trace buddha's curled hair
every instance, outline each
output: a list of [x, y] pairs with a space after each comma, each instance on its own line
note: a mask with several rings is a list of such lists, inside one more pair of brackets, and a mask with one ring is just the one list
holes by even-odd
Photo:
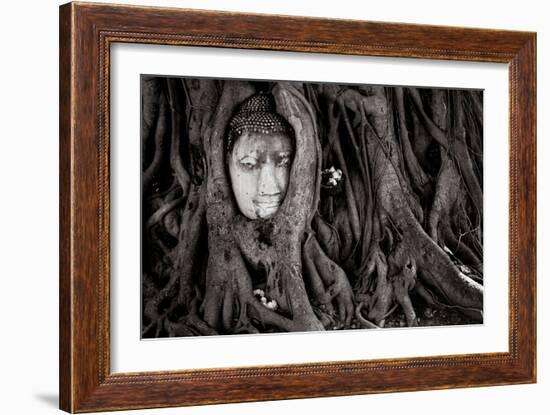
[[240, 105], [238, 110], [229, 121], [226, 151], [230, 153], [237, 138], [246, 132], [253, 132], [267, 134], [280, 133], [288, 135], [294, 142], [294, 131], [285, 118], [276, 112], [275, 105], [275, 101], [272, 95], [261, 92], [252, 96], [247, 99]]

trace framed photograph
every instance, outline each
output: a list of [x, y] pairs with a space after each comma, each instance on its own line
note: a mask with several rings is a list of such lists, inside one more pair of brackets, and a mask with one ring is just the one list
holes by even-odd
[[60, 407], [69, 413], [526, 383], [536, 382], [536, 34], [525, 32], [98, 4], [70, 3], [60, 7]]

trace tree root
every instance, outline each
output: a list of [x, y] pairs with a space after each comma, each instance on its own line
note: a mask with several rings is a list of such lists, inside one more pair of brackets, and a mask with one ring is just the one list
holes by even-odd
[[162, 99], [160, 103], [159, 114], [159, 118], [157, 122], [154, 138], [155, 147], [153, 159], [152, 161], [142, 175], [142, 188], [144, 192], [149, 191], [150, 186], [156, 174], [159, 170], [162, 164], [165, 142], [168, 110], [164, 99]]
[[[384, 327], [386, 318], [390, 316], [396, 309], [398, 305], [402, 308], [409, 327], [418, 325], [415, 311], [409, 295], [416, 283], [416, 265], [414, 259], [410, 257], [405, 246], [401, 244], [391, 255], [392, 267], [399, 270], [391, 276], [388, 275], [389, 265], [378, 246], [369, 261], [367, 272], [359, 282], [356, 298], [362, 307], [356, 309], [356, 316], [363, 326], [371, 328]], [[362, 308], [366, 309], [368, 322], [363, 321], [361, 313]], [[375, 326], [370, 327], [369, 323]]]
[[341, 324], [345, 327], [349, 327], [354, 313], [354, 295], [348, 279], [344, 271], [333, 261], [325, 254], [316, 238], [313, 234], [309, 234], [306, 238], [303, 248], [303, 254], [305, 266], [314, 295], [314, 300], [319, 304], [330, 304], [334, 302], [337, 310]]
[[362, 304], [366, 310], [367, 314], [367, 319], [373, 322], [376, 326], [383, 327], [386, 315], [392, 304], [392, 288], [388, 278], [388, 265], [385, 256], [377, 243], [373, 248], [368, 260], [365, 274], [360, 277], [355, 288], [357, 302]]
[[359, 302], [355, 309], [355, 316], [358, 321], [361, 328], [374, 329], [379, 329], [383, 327], [381, 327], [364, 318], [362, 314], [361, 315], [361, 311], [365, 304], [363, 302]]
[[395, 87], [395, 97], [398, 122], [398, 128], [400, 140], [402, 148], [403, 157], [414, 187], [423, 195], [426, 191], [426, 187], [429, 182], [429, 178], [422, 168], [412, 148], [409, 138], [408, 130], [406, 124], [403, 88], [399, 87]]
[[344, 258], [341, 251], [341, 240], [338, 231], [331, 225], [324, 221], [322, 217], [318, 214], [314, 216], [312, 224], [313, 230], [314, 230], [318, 241], [329, 258], [336, 263], [340, 263]]
[[[361, 232], [361, 227], [355, 194], [350, 179], [344, 181], [344, 190], [346, 199], [346, 203], [348, 211], [348, 216], [352, 233], [353, 239], [356, 242], [360, 240]], [[333, 150], [337, 158], [339, 166], [342, 170], [345, 177], [349, 178], [350, 176], [345, 160], [338, 135], [339, 116], [332, 115], [333, 110], [329, 110], [330, 123], [329, 140], [333, 146]]]
[[415, 311], [409, 295], [409, 292], [413, 289], [416, 282], [416, 267], [414, 259], [409, 259], [409, 260], [400, 273], [392, 278], [392, 284], [394, 297], [396, 301], [401, 307], [405, 315], [408, 327], [410, 327], [419, 325], [418, 324]]
[[190, 182], [190, 177], [184, 165], [181, 155], [181, 138], [182, 134], [181, 130], [182, 118], [180, 113], [176, 108], [176, 80], [168, 78], [167, 80], [168, 86], [168, 94], [171, 111], [171, 132], [172, 134], [170, 150], [170, 164], [174, 173], [174, 174], [185, 194], [187, 193]]

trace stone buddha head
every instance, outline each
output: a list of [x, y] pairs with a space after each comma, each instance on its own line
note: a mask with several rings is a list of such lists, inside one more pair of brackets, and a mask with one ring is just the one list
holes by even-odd
[[259, 93], [245, 100], [240, 106], [237, 112], [230, 120], [227, 141], [227, 161], [232, 189], [240, 212], [249, 219], [269, 219], [276, 214], [285, 197], [288, 186], [295, 147], [294, 132], [291, 126], [280, 114], [276, 113], [274, 98], [270, 94]]

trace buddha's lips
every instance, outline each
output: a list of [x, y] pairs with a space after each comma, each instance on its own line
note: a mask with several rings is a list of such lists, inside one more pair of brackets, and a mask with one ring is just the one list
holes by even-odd
[[280, 206], [281, 202], [282, 201], [278, 200], [276, 201], [257, 201], [256, 200], [255, 205], [264, 209], [277, 208]]
[[272, 213], [277, 210], [280, 206], [282, 202], [282, 199], [278, 198], [269, 198], [271, 199], [254, 200], [254, 205], [266, 214], [267, 213]]

